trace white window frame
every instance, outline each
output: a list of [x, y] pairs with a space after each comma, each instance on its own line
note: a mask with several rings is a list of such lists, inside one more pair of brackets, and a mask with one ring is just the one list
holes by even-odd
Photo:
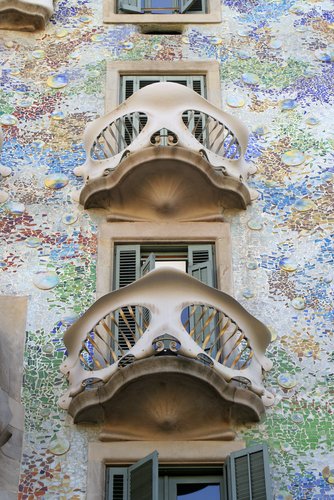
[[216, 107], [221, 108], [222, 99], [221, 94], [220, 69], [218, 61], [175, 61], [171, 62], [161, 61], [107, 61], [105, 112], [107, 113], [115, 109], [120, 104], [121, 87], [121, 76], [180, 76], [203, 76], [205, 79], [206, 99]]
[[222, 22], [222, 8], [220, 0], [206, 0], [206, 7], [205, 12], [162, 14], [118, 12], [118, 0], [104, 0], [104, 4], [103, 19], [105, 23], [115, 23], [140, 24], [156, 26], [161, 29], [161, 25], [169, 25], [173, 27], [185, 24], [207, 24], [211, 23], [218, 24]]

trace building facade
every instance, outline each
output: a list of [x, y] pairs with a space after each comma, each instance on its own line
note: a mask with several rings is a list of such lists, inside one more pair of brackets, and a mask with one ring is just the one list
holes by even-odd
[[153, 1], [16, 1], [0, 0], [1, 53], [2, 57], [0, 120], [3, 138], [1, 162], [1, 347], [0, 498], [90, 499], [199, 498], [254, 498], [301, 499], [334, 498], [333, 428], [333, 339], [332, 166], [333, 134], [331, 118], [333, 63], [333, 15], [330, 2], [310, 0], [299, 3], [285, 0], [247, 2], [207, 0], [171, 2]]

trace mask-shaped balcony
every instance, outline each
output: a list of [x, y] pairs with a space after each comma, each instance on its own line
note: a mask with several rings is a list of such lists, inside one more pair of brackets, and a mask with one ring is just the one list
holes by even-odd
[[44, 29], [47, 22], [53, 13], [53, 0], [0, 0], [0, 29], [28, 31], [32, 32], [37, 30]]
[[263, 387], [262, 372], [271, 368], [271, 363], [265, 356], [265, 350], [270, 340], [270, 334], [267, 328], [252, 316], [232, 297], [206, 285], [183, 272], [168, 268], [162, 268], [150, 272], [132, 284], [101, 297], [65, 334], [64, 340], [69, 355], [60, 368], [68, 378], [69, 388], [59, 402], [61, 407], [68, 410], [76, 422], [104, 422], [103, 439], [169, 439], [234, 439], [234, 427], [245, 422], [258, 421], [266, 405], [272, 405], [273, 395]]
[[248, 187], [246, 181], [252, 171], [245, 162], [244, 156], [248, 140], [248, 133], [244, 125], [236, 118], [215, 107], [191, 89], [175, 83], [156, 83], [139, 90], [112, 112], [88, 125], [84, 138], [87, 160], [85, 164], [75, 169], [76, 174], [84, 177], [85, 185], [80, 194], [80, 203], [86, 208], [107, 208], [114, 218], [126, 220], [196, 220], [221, 217], [223, 207], [245, 208], [256, 196], [256, 192]]

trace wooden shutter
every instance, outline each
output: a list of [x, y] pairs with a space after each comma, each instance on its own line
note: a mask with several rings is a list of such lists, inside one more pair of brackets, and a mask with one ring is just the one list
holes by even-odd
[[214, 274], [213, 256], [212, 245], [208, 244], [202, 245], [189, 245], [188, 250], [188, 273], [202, 282], [208, 285], [213, 287], [215, 285]]
[[191, 86], [193, 90], [203, 97], [206, 97], [205, 78], [202, 76], [193, 76], [191, 79]]
[[[148, 272], [152, 271], [155, 267], [155, 254], [151, 252], [141, 267], [141, 276], [145, 276]], [[148, 325], [150, 321], [150, 313], [148, 309], [144, 307], [142, 321], [142, 325], [141, 325], [144, 332], [145, 327], [144, 329], [145, 324]]]
[[[115, 266], [115, 289], [123, 288], [137, 280], [140, 276], [140, 245], [116, 245]], [[126, 341], [124, 337], [121, 333], [122, 332], [131, 345], [134, 345], [133, 333], [136, 329], [135, 320], [126, 309], [124, 310], [125, 320], [118, 312], [116, 315], [116, 320], [119, 326], [120, 327], [115, 327], [115, 333], [121, 348], [125, 351], [129, 349]]]
[[140, 245], [116, 245], [115, 266], [115, 289], [119, 289], [132, 283], [140, 277]]
[[120, 0], [119, 3], [119, 10], [125, 11], [126, 12], [137, 13], [141, 13], [142, 11], [141, 4], [141, 0]]
[[141, 276], [143, 276], [155, 268], [155, 254], [151, 252], [141, 267]]
[[180, 0], [180, 13], [184, 13], [188, 11], [192, 6], [195, 2], [197, 0]]
[[158, 453], [156, 451], [136, 463], [128, 468], [127, 487], [128, 485], [128, 500], [158, 500]]
[[127, 468], [108, 467], [107, 470], [106, 496], [106, 500], [127, 500]]
[[[188, 250], [188, 273], [203, 283], [210, 286], [214, 287], [214, 279], [213, 256], [212, 245], [208, 244], [204, 245], [189, 245]], [[201, 346], [208, 335], [211, 335], [210, 341], [206, 345], [204, 350], [208, 351], [213, 357], [216, 353], [210, 350], [214, 341], [215, 320], [213, 320], [208, 323], [207, 322], [210, 316], [210, 311], [206, 311], [204, 315], [203, 314], [202, 306], [198, 305], [190, 319], [190, 331], [195, 328], [194, 335], [194, 340]]]
[[228, 458], [224, 466], [224, 479], [225, 495], [227, 500], [272, 500], [272, 493], [270, 476], [268, 451], [267, 446], [263, 445], [256, 445], [237, 452], [233, 452]]

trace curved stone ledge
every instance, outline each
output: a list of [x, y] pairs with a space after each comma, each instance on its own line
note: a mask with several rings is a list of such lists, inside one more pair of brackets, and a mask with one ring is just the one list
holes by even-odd
[[53, 0], [0, 0], [0, 29], [27, 31], [32, 32], [38, 30], [44, 29], [54, 10], [53, 4]]
[[80, 203], [86, 208], [104, 208], [109, 210], [113, 215], [125, 220], [192, 220], [213, 216], [221, 216], [223, 207], [246, 208], [251, 201], [251, 193], [247, 186], [237, 179], [216, 171], [200, 153], [193, 152], [181, 147], [169, 147], [148, 147], [134, 153], [130, 153], [114, 170], [102, 177], [89, 180], [81, 192]]
[[227, 383], [222, 376], [198, 362], [181, 357], [163, 356], [137, 361], [129, 367], [118, 370], [105, 385], [93, 390], [87, 390], [73, 398], [68, 410], [76, 423], [91, 422], [104, 422], [104, 427], [100, 435], [101, 440], [109, 441], [120, 440], [167, 440], [198, 439], [233, 440], [235, 436], [234, 427], [249, 422], [257, 422], [264, 411], [264, 407], [261, 398], [249, 391], [235, 386], [233, 382]]

